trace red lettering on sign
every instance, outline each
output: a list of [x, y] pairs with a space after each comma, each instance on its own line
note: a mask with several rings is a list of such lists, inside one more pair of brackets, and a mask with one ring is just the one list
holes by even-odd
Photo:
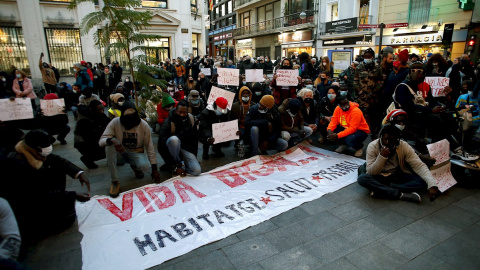
[[[247, 181], [243, 178], [236, 172], [229, 169], [228, 169], [217, 172], [211, 173], [213, 175], [219, 180], [221, 181], [230, 187], [233, 188], [240, 186], [246, 183]], [[234, 179], [232, 181], [228, 179], [227, 179], [227, 175]]]
[[142, 204], [145, 208], [147, 213], [155, 212], [155, 211], [151, 204], [151, 201], [148, 200], [143, 192], [144, 191], [138, 190], [134, 192], [136, 193], [135, 194], [138, 198]]
[[[157, 206], [160, 210], [163, 209], [173, 206], [175, 203], [175, 196], [173, 192], [168, 188], [163, 186], [156, 186], [152, 187], [149, 187], [145, 188], [145, 192], [152, 198]], [[163, 192], [165, 196], [165, 201], [162, 201], [157, 194], [157, 193], [161, 193]]]
[[118, 217], [121, 221], [129, 220], [132, 216], [133, 204], [133, 193], [128, 193], [123, 195], [122, 202], [122, 210], [119, 209], [116, 205], [112, 203], [110, 199], [106, 198], [102, 199], [98, 199], [98, 202], [106, 209], [114, 215]]
[[191, 200], [187, 193], [186, 194], [186, 190], [190, 191], [193, 194], [199, 198], [202, 198], [206, 196], [206, 195], [194, 189], [194, 188], [187, 184], [179, 180], [178, 180], [173, 183], [177, 192], [181, 198], [184, 203]]

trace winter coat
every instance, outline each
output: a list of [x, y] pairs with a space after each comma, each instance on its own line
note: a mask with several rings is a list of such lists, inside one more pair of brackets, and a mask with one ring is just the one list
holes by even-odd
[[13, 84], [12, 89], [16, 95], [16, 97], [21, 97], [20, 95], [22, 92], [26, 98], [34, 99], [37, 97], [34, 91], [33, 92], [33, 87], [30, 79], [29, 79], [25, 77], [23, 80], [23, 92], [20, 89], [20, 88], [17, 77], [13, 82]]
[[339, 125], [346, 129], [338, 133], [338, 139], [343, 138], [348, 136], [354, 133], [359, 130], [363, 131], [368, 134], [371, 132], [361, 110], [359, 109], [358, 104], [353, 102], [349, 102], [350, 104], [350, 109], [346, 112], [341, 109], [338, 105], [335, 110], [329, 125], [328, 126], [327, 130], [335, 131], [335, 130]]
[[299, 110], [295, 116], [291, 116], [288, 112], [288, 103], [290, 99], [286, 99], [278, 109], [281, 119], [281, 125], [282, 123], [281, 130], [283, 131], [287, 131], [291, 133], [299, 133], [304, 130], [304, 121], [303, 116], [300, 110]]

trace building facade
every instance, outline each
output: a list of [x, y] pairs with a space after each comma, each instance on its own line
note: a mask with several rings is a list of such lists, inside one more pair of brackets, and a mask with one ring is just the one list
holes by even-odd
[[235, 41], [233, 35], [236, 28], [236, 14], [234, 10], [235, 0], [212, 0], [212, 8], [209, 12], [210, 25], [206, 28], [210, 28], [208, 32], [208, 54], [211, 56], [223, 56], [232, 60], [234, 59]]
[[[0, 68], [7, 71], [13, 66], [27, 72], [32, 78], [34, 85], [42, 85], [41, 74], [37, 64], [41, 53], [45, 54], [44, 61], [49, 62], [60, 70], [62, 77], [74, 74], [73, 64], [83, 60], [93, 63], [115, 61], [119, 61], [121, 66], [126, 66], [126, 57], [121, 55], [105, 55], [105, 50], [97, 48], [94, 41], [94, 31], [101, 31], [101, 28], [94, 29], [85, 35], [81, 35], [80, 25], [83, 18], [88, 14], [99, 9], [103, 4], [102, 0], [95, 4], [91, 3], [83, 3], [73, 10], [68, 9], [69, 0], [44, 1], [40, 0], [5, 0], [0, 2]], [[154, 0], [150, 1], [142, 1], [142, 5], [135, 10], [151, 10], [154, 15], [149, 27], [143, 32], [162, 35], [162, 40], [144, 45], [150, 47], [145, 53], [162, 61], [166, 58], [186, 57], [189, 53], [200, 54], [205, 54], [205, 29], [203, 17], [203, 1], [193, 0]]]

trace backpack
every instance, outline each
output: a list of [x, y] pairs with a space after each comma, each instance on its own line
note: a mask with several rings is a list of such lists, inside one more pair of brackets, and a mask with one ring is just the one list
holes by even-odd
[[407, 86], [407, 87], [410, 91], [410, 92], [414, 97], [414, 103], [415, 105], [428, 106], [428, 102], [426, 102], [423, 96], [422, 92], [418, 91], [420, 92], [415, 93], [408, 85], [404, 83], [401, 83], [397, 85], [392, 96], [393, 100], [393, 101], [389, 106], [387, 109], [387, 115], [392, 111], [398, 108], [401, 108], [401, 105], [396, 101], [395, 97], [398, 86], [403, 85]]
[[54, 72], [57, 83], [58, 83], [61, 76], [58, 69], [54, 67], [52, 67], [52, 69]]

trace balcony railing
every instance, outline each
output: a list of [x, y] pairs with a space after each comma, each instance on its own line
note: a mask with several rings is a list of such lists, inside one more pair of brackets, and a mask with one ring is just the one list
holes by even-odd
[[372, 24], [372, 22], [373, 16], [364, 16], [362, 17], [354, 17], [357, 21], [356, 27], [342, 31], [337, 31], [327, 32], [326, 25], [326, 23], [321, 23], [319, 26], [319, 35], [334, 35], [348, 33], [366, 31], [370, 32], [373, 29], [359, 29], [358, 26], [360, 24]]
[[300, 16], [301, 13], [297, 13], [289, 15], [282, 17], [272, 19], [245, 26], [235, 29], [235, 36], [254, 35], [259, 35], [264, 34], [269, 31], [276, 30], [282, 28], [294, 26], [299, 26], [305, 24], [315, 24], [314, 16], [317, 11], [305, 11], [306, 15], [306, 19], [301, 19]]

